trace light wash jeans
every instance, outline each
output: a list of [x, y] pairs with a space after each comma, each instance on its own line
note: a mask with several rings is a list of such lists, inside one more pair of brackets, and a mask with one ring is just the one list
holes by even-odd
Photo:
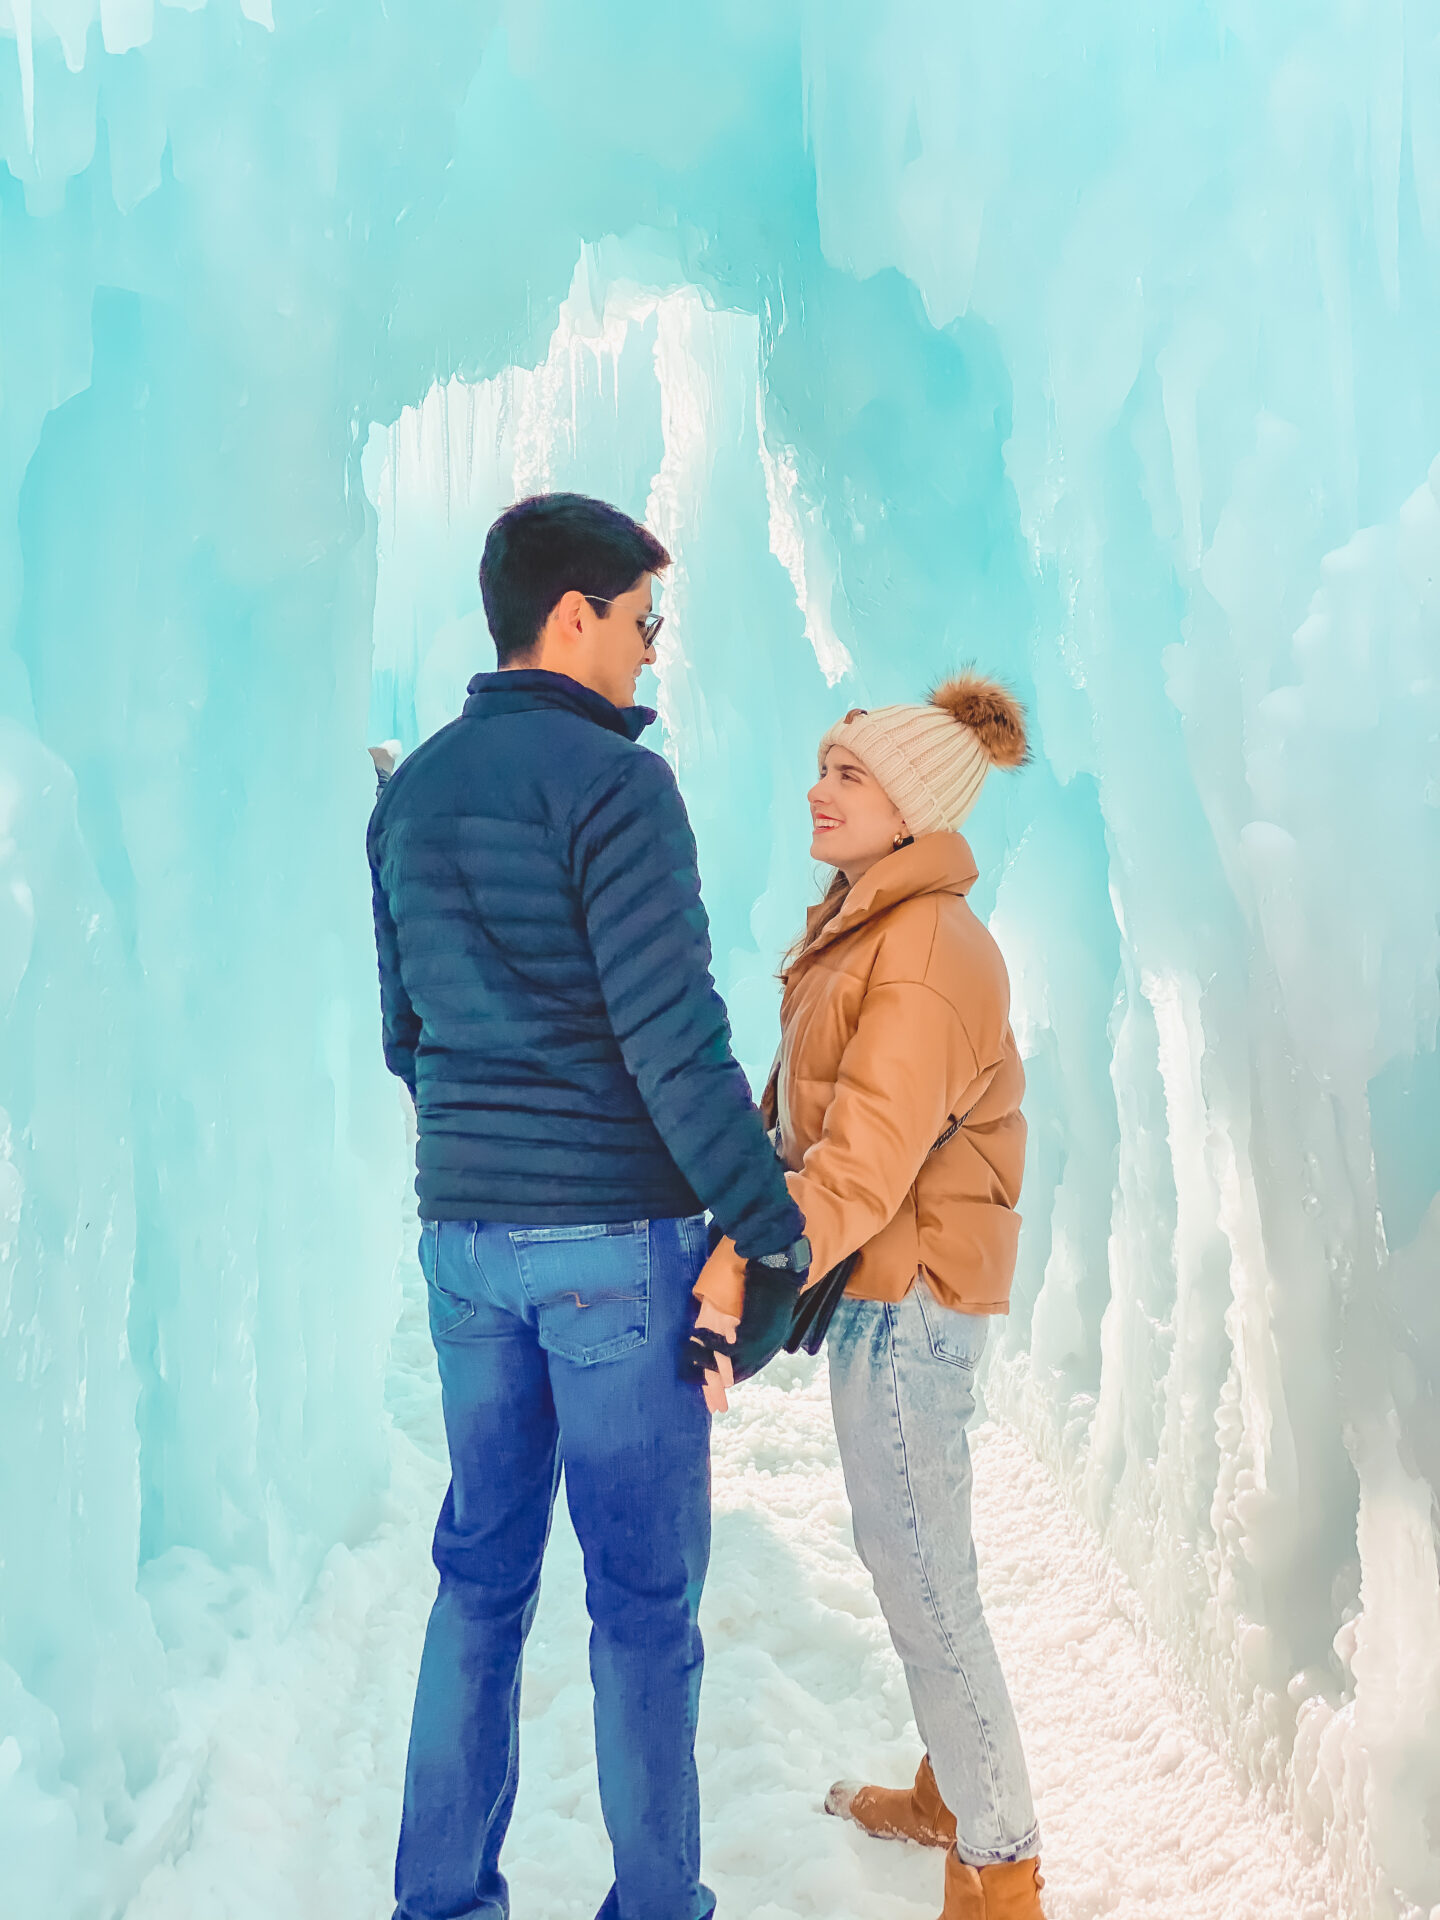
[[433, 1542], [441, 1582], [425, 1639], [410, 1744], [396, 1872], [397, 1920], [507, 1920], [510, 1894], [499, 1861], [518, 1787], [520, 1671], [561, 1471], [585, 1567], [600, 1799], [614, 1854], [615, 1880], [596, 1920], [705, 1920], [715, 1898], [699, 1881], [699, 1807], [694, 1745], [703, 1654], [696, 1618], [710, 1545], [709, 1418], [699, 1386], [679, 1378], [679, 1356], [692, 1319], [691, 1289], [707, 1254], [704, 1218], [696, 1217], [556, 1228], [453, 1221], [425, 1223], [420, 1240], [453, 1474]]
[[904, 1664], [913, 1711], [943, 1798], [955, 1817], [960, 1860], [977, 1868], [1031, 1856], [1038, 1851], [1038, 1829], [1018, 1726], [981, 1604], [971, 1526], [972, 1469], [966, 1427], [975, 1410], [974, 1373], [987, 1339], [988, 1318], [940, 1307], [921, 1279], [898, 1304], [842, 1299], [828, 1335], [830, 1394], [858, 1552], [871, 1575], [896, 1649]]

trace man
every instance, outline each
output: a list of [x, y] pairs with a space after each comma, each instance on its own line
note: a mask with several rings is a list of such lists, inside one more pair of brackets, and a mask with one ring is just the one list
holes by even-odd
[[402, 762], [382, 791], [369, 831], [387, 1063], [417, 1098], [421, 1242], [453, 1470], [433, 1547], [441, 1579], [420, 1668], [397, 1864], [397, 1920], [504, 1920], [509, 1897], [498, 1859], [516, 1795], [519, 1677], [560, 1470], [585, 1561], [600, 1792], [616, 1873], [598, 1920], [703, 1920], [715, 1903], [700, 1881], [694, 1738], [702, 1657], [696, 1618], [709, 1550], [709, 1420], [698, 1384], [680, 1376], [709, 1209], [743, 1254], [803, 1275], [804, 1229], [730, 1046], [725, 1012], [713, 986], [692, 832], [667, 763], [636, 743], [655, 715], [632, 702], [655, 641], [652, 583], [670, 557], [651, 533], [605, 503], [562, 493], [519, 502], [489, 530], [479, 578], [500, 671], [475, 677], [462, 715]]

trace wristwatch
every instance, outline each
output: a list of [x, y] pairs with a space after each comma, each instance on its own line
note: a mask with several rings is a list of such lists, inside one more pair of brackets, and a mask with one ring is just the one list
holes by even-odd
[[784, 1270], [797, 1274], [806, 1272], [811, 1265], [812, 1251], [808, 1238], [802, 1234], [788, 1249], [758, 1257], [758, 1263], [771, 1268]]

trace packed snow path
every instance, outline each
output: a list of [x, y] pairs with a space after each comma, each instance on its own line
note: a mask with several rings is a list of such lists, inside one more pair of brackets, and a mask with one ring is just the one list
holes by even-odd
[[[821, 1811], [825, 1788], [838, 1774], [904, 1782], [919, 1756], [903, 1680], [868, 1580], [853, 1552], [822, 1364], [797, 1359], [746, 1386], [716, 1428], [714, 1553], [703, 1613], [708, 1659], [699, 1749], [704, 1801], [706, 1878], [719, 1894], [719, 1920], [936, 1920], [943, 1869], [937, 1854], [871, 1839]], [[976, 1524], [985, 1597], [1024, 1731], [1041, 1815], [1051, 1920], [1330, 1920], [1339, 1910], [1319, 1865], [1288, 1825], [1245, 1795], [1147, 1652], [1133, 1595], [1018, 1435], [993, 1423], [976, 1433]], [[375, 1539], [355, 1551], [336, 1549], [299, 1624], [280, 1644], [237, 1646], [223, 1675], [187, 1696], [191, 1738], [212, 1750], [190, 1848], [146, 1880], [125, 1920], [385, 1920], [414, 1674], [433, 1585], [428, 1536], [445, 1483], [443, 1439], [421, 1298], [410, 1298], [398, 1336], [392, 1390], [397, 1447], [390, 1518]], [[610, 1878], [594, 1775], [580, 1558], [561, 1503], [524, 1677], [521, 1790], [506, 1857], [516, 1920], [591, 1920]]]

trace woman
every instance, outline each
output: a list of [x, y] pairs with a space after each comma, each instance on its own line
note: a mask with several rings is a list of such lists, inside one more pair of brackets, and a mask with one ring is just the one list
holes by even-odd
[[[836, 873], [785, 968], [781, 1052], [764, 1100], [811, 1243], [816, 1280], [857, 1248], [862, 1255], [829, 1331], [829, 1374], [839, 1447], [860, 1556], [870, 1571], [909, 1685], [914, 1715], [927, 1749], [912, 1790], [836, 1783], [825, 1804], [873, 1833], [947, 1847], [943, 1920], [1041, 1920], [1036, 1823], [1020, 1736], [979, 1598], [970, 1522], [971, 1466], [965, 1430], [991, 1314], [1007, 1312], [1020, 1218], [1015, 1211], [1024, 1159], [1023, 1074], [1008, 1019], [1008, 978], [998, 947], [965, 902], [977, 869], [960, 831], [990, 766], [1017, 767], [1027, 758], [1023, 711], [1002, 687], [969, 673], [939, 688], [928, 705], [853, 711], [821, 741], [820, 777], [810, 793], [814, 855]], [[699, 1325], [731, 1333], [744, 1300], [744, 1264], [725, 1240], [701, 1272]], [[726, 1404], [715, 1374], [706, 1398]]]

